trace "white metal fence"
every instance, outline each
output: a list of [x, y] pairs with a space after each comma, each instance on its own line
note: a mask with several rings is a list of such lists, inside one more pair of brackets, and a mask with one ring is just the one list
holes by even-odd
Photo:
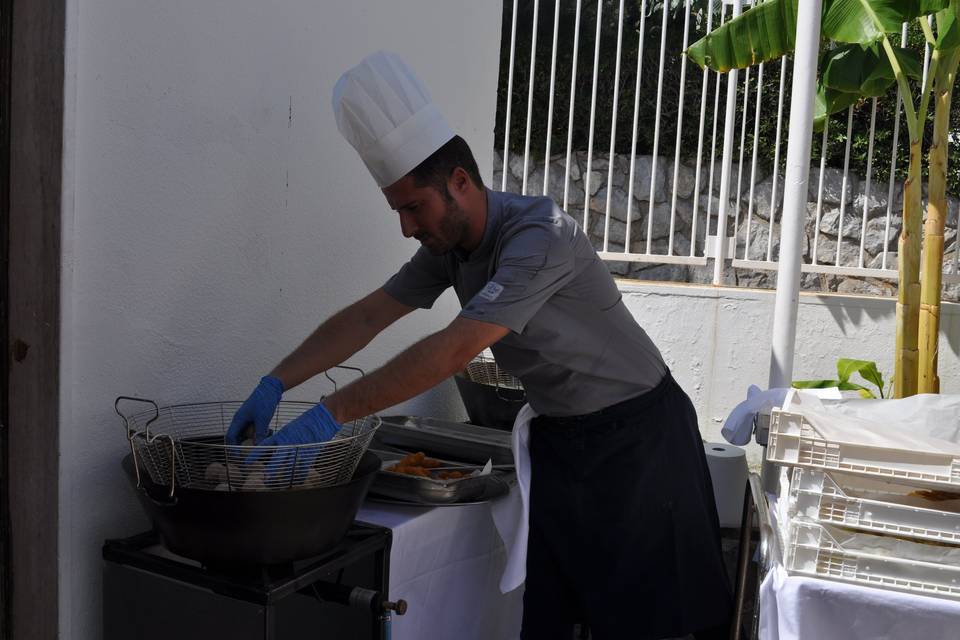
[[[541, 13], [540, 0], [532, 0], [533, 17], [526, 86], [515, 86], [518, 0], [513, 0], [506, 96], [503, 124], [501, 189], [518, 188], [523, 194], [549, 194], [591, 234], [603, 259], [631, 263], [668, 263], [712, 268], [714, 284], [723, 283], [731, 267], [763, 271], [776, 270], [779, 239], [778, 217], [783, 186], [777, 169], [788, 132], [784, 98], [791, 62], [789, 58], [720, 76], [680, 61], [680, 82], [668, 86], [664, 80], [669, 1], [639, 0], [639, 24], [624, 26], [624, 0], [610, 17], [611, 3], [597, 0], [594, 24], [583, 24], [581, 9], [591, 0], [544, 0], [544, 6], [553, 8], [550, 58], [538, 60], [537, 27], [552, 17]], [[900, 230], [901, 186], [895, 179], [898, 147], [908, 144], [900, 135], [900, 92], [881, 98], [896, 102], [896, 116], [890, 148], [878, 151], [874, 144], [878, 99], [871, 100], [866, 170], [862, 182], [849, 172], [855, 107], [848, 110], [843, 167], [826, 167], [826, 151], [831, 141], [829, 126], [814, 138], [804, 272], [896, 280], [896, 240]], [[683, 48], [740, 11], [740, 1], [706, 0], [705, 20], [691, 19], [691, 0], [683, 0]], [[612, 109], [601, 114], [596, 106], [603, 22], [615, 18], [617, 24]], [[659, 47], [659, 66], [654, 109], [640, 111], [642, 59], [647, 47]], [[960, 282], [957, 203], [952, 199], [946, 240], [945, 283]], [[776, 118], [772, 173], [767, 178], [758, 174], [759, 129], [764, 118]], [[577, 95], [581, 33], [595, 32], [589, 96]], [[513, 94], [527, 93], [523, 154], [511, 136]], [[780, 76], [775, 112], [763, 110], [764, 73]], [[632, 120], [620, 114], [619, 91], [628, 81], [635, 87]], [[573, 38], [559, 39], [561, 6], [575, 9]], [[644, 127], [654, 127], [652, 150], [647, 156], [637, 156], [637, 132]], [[631, 153], [615, 154], [618, 127], [632, 127]], [[544, 155], [531, 147], [533, 125], [547, 120]], [[569, 83], [567, 114], [555, 113], [554, 97], [559, 83]], [[573, 57], [570, 78], [557, 78], [557, 55], [565, 49]], [[687, 127], [697, 128], [697, 152], [681, 148], [681, 133]], [[873, 184], [874, 165], [889, 162], [888, 184]], [[699, 122], [684, 122], [684, 102], [699, 102]], [[566, 148], [557, 155], [550, 139], [562, 129], [566, 120]], [[573, 133], [579, 127], [588, 127], [587, 147], [574, 150]], [[629, 36], [637, 39], [636, 59], [623, 59], [623, 41]], [[824, 198], [837, 196], [827, 183], [839, 176], [839, 202], [827, 212]], [[535, 104], [535, 83], [550, 82], [546, 104]], [[596, 138], [599, 122], [609, 134], [609, 152], [590, 151], [606, 143]], [[575, 105], [590, 100], [589, 122], [575, 119]], [[661, 130], [668, 119], [676, 122], [675, 140], [661, 140]], [[676, 114], [663, 110], [663, 99], [670, 91], [676, 95]], [[583, 198], [573, 197], [572, 175], [582, 186]], [[687, 74], [699, 74], [699, 88], [692, 90]], [[549, 80], [537, 72], [539, 65], [550, 65]], [[557, 179], [553, 171], [563, 171], [562, 192]], [[659, 24], [659, 43], [650, 37]], [[907, 44], [907, 25], [903, 25], [902, 44]], [[738, 122], [736, 100], [742, 100]]]

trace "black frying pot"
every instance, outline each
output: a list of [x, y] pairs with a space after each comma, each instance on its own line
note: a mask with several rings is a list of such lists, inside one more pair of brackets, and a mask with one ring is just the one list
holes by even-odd
[[[169, 499], [169, 488], [153, 483], [147, 474], [141, 473], [141, 489], [136, 491], [141, 504], [159, 531], [163, 543], [171, 552], [211, 565], [278, 564], [321, 554], [340, 542], [354, 518], [381, 464], [376, 454], [365, 452], [352, 478], [348, 483], [329, 487], [275, 491], [228, 492], [177, 487], [174, 499]], [[122, 467], [136, 489], [136, 478], [132, 457], [128, 454], [122, 461]]]

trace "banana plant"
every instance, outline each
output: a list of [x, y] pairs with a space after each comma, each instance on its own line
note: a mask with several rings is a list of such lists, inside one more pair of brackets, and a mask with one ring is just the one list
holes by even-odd
[[[927, 22], [921, 21], [926, 38], [933, 50], [929, 75], [932, 79], [932, 94], [934, 102], [934, 118], [933, 135], [929, 149], [927, 218], [924, 227], [920, 314], [919, 319], [919, 366], [918, 393], [939, 393], [938, 356], [940, 303], [942, 293], [942, 269], [945, 221], [947, 215], [946, 182], [949, 138], [949, 118], [953, 88], [960, 59], [960, 0], [951, 0], [949, 8], [936, 14], [937, 34], [935, 38]], [[932, 96], [925, 93], [921, 112], [926, 113], [926, 101]]]
[[[871, 399], [884, 398], [884, 384], [883, 377], [874, 362], [870, 361], [840, 358], [837, 362], [837, 373], [838, 379], [818, 380], [800, 380], [791, 382], [794, 388], [830, 388], [835, 387], [842, 391], [858, 391], [861, 397]], [[877, 395], [868, 388], [850, 381], [850, 379], [854, 373], [859, 373], [864, 380], [876, 386], [877, 390]]]
[[[910, 396], [917, 392], [919, 377], [919, 332], [921, 303], [920, 250], [922, 219], [921, 189], [923, 125], [932, 84], [937, 74], [929, 72], [925, 85], [919, 89], [919, 113], [909, 82], [919, 80], [921, 67], [918, 54], [892, 45], [888, 35], [900, 31], [903, 23], [916, 19], [926, 27], [926, 16], [937, 14], [938, 30], [945, 46], [951, 42], [956, 28], [956, 0], [823, 0], [821, 19], [821, 37], [827, 46], [820, 60], [815, 108], [815, 128], [821, 130], [827, 116], [849, 108], [863, 99], [883, 95], [896, 83], [903, 103], [910, 147], [907, 177], [904, 186], [903, 219], [898, 249], [898, 289], [894, 397]], [[798, 0], [768, 0], [758, 4], [690, 46], [686, 53], [696, 64], [722, 73], [775, 59], [794, 51]], [[943, 176], [946, 162], [946, 134], [945, 130], [942, 149]], [[942, 215], [939, 222], [942, 261]], [[929, 304], [931, 317], [939, 311]], [[933, 353], [935, 360], [936, 346], [934, 332]], [[945, 213], [945, 198], [940, 213]], [[939, 301], [939, 286], [934, 294]], [[945, 97], [949, 108], [949, 92]]]

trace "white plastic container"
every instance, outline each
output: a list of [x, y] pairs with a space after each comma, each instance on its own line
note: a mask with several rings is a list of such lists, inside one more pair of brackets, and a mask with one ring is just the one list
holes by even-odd
[[768, 460], [786, 465], [818, 469], [842, 471], [855, 474], [900, 481], [950, 491], [960, 491], [960, 458], [949, 454], [846, 442], [832, 442], [825, 438], [803, 415], [775, 409], [772, 414], [767, 452]]
[[920, 560], [915, 558], [935, 555], [939, 549], [935, 546], [853, 532], [801, 520], [793, 520], [790, 525], [786, 543], [785, 568], [790, 573], [919, 594], [960, 600], [960, 567], [952, 560]]
[[838, 525], [864, 531], [893, 535], [924, 541], [954, 544], [960, 544], [960, 500], [937, 501], [926, 498], [923, 491], [911, 486], [852, 475], [811, 469], [795, 468], [793, 472], [789, 492], [789, 516], [798, 516], [827, 525]]

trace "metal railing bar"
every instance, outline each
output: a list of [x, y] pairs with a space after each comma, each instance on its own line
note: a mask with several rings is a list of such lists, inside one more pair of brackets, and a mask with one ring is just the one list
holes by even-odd
[[535, 69], [537, 38], [539, 14], [539, 0], [534, 0], [533, 11], [528, 89], [525, 143], [521, 192], [522, 195], [526, 195], [527, 191], [528, 173], [532, 127], [532, 112], [534, 93]]
[[848, 107], [848, 117], [846, 135], [845, 154], [842, 183], [841, 181], [840, 207], [838, 221], [835, 266], [841, 266], [840, 261], [841, 251], [843, 239], [843, 226], [846, 202], [846, 192], [848, 183], [852, 138], [853, 114], [853, 106]]
[[[708, 182], [707, 207], [707, 218], [705, 226], [705, 244], [709, 236], [710, 222], [712, 215], [713, 191], [713, 186], [715, 171], [716, 147], [718, 122], [719, 116], [719, 99], [720, 95], [722, 74], [717, 73], [716, 77], [714, 99], [714, 112], [711, 137], [710, 174]], [[721, 1], [720, 10], [720, 27], [725, 23], [725, 6]]]
[[787, 66], [787, 57], [783, 56], [781, 60], [781, 65], [779, 85], [778, 108], [773, 169], [769, 223], [767, 257], [768, 261], [772, 259], [772, 248], [773, 226], [775, 222], [776, 214], [776, 205], [778, 192], [780, 146], [782, 131], [783, 108], [785, 88], [785, 82]]
[[872, 173], [872, 165], [875, 136], [875, 130], [877, 106], [877, 98], [873, 98], [872, 103], [870, 128], [868, 146], [867, 164], [863, 197], [864, 199], [858, 266], [862, 268], [864, 264], [865, 241], [868, 216]]
[[651, 157], [651, 166], [647, 225], [646, 244], [646, 253], [650, 255], [652, 244], [652, 230], [655, 201], [655, 190], [659, 144], [661, 107], [662, 103], [663, 79], [665, 62], [668, 9], [666, 2], [662, 9], [661, 39], [660, 46], [659, 70], [657, 86], [657, 95], [654, 122], [655, 127], [653, 145]]
[[640, 11], [640, 23], [638, 37], [638, 48], [634, 100], [630, 165], [628, 181], [628, 189], [624, 253], [630, 253], [630, 243], [632, 224], [632, 212], [636, 158], [637, 135], [638, 125], [640, 88], [641, 84], [646, 12], [646, 0], [641, 0]]
[[[622, 44], [624, 9], [624, 0], [620, 0], [619, 7], [618, 27], [613, 96], [611, 119], [610, 147], [608, 165], [607, 187], [603, 242], [603, 251], [607, 251], [609, 247], [609, 234], [613, 188], [613, 179], [615, 164], [615, 149], [619, 91], [619, 82], [622, 51]], [[629, 245], [629, 238], [625, 238], [625, 246]]]
[[583, 227], [585, 233], [589, 233], [588, 221], [591, 201], [590, 182], [591, 175], [595, 122], [597, 84], [599, 65], [599, 58], [602, 18], [602, 8], [603, 0], [598, 0], [597, 7], [595, 46], [593, 65], [593, 76], [587, 156], [587, 163], [584, 181], [584, 200]]
[[[896, 179], [896, 172], [901, 110], [902, 106], [902, 97], [898, 85], [896, 96], [894, 126], [891, 155], [890, 176], [889, 180], [885, 226], [883, 252], [881, 263], [881, 268], [886, 270], [889, 251], [890, 229]], [[901, 38], [901, 47], [906, 47], [908, 26], [905, 22], [902, 27]]]
[[626, 254], [618, 252], [598, 252], [598, 255], [601, 259], [625, 262], [637, 262], [654, 263], [673, 264], [697, 266], [705, 266], [707, 263], [707, 257], [672, 256], [663, 254], [632, 253]]
[[[700, 184], [702, 165], [707, 96], [709, 81], [709, 70], [706, 66], [703, 70], [701, 92], [697, 155], [697, 162], [695, 171], [694, 192], [691, 233], [690, 257], [694, 256], [696, 247], [699, 209]], [[706, 32], [708, 35], [712, 30], [713, 8], [713, 0], [708, 0]], [[710, 195], [708, 193], [708, 203]]]
[[[677, 124], [673, 177], [673, 184], [668, 249], [667, 254], [673, 255], [676, 220], [676, 214], [678, 182], [680, 163], [681, 137], [684, 103], [687, 56], [681, 55], [681, 71], [679, 85]], [[689, 42], [689, 31], [691, 4], [690, 0], [685, 1], [685, 17], [683, 37], [683, 50], [687, 49]]]
[[570, 97], [566, 154], [564, 188], [563, 193], [563, 210], [568, 212], [568, 203], [570, 170], [572, 151], [572, 144], [577, 66], [579, 34], [581, 18], [581, 0], [576, 0], [575, 23], [572, 57], [571, 78]]
[[747, 222], [745, 234], [744, 259], [749, 259], [750, 233], [752, 225], [752, 217], [756, 179], [757, 160], [761, 105], [763, 82], [763, 77], [764, 63], [758, 64], [757, 91], [753, 137], [750, 185], [748, 201], [748, 207]]
[[560, 0], [555, 0], [555, 8], [551, 60], [550, 83], [548, 107], [548, 117], [546, 133], [546, 144], [544, 160], [544, 172], [543, 195], [549, 195], [549, 178], [551, 159], [551, 148], [554, 105], [555, 84], [558, 40], [560, 8]]
[[[750, 75], [751, 69], [749, 66], [746, 70], [744, 82], [744, 95], [742, 111], [743, 115], [741, 124], [740, 147], [738, 162], [738, 168], [736, 198], [734, 230], [735, 235], [739, 225], [739, 217], [742, 199], [741, 195], [742, 191], [743, 163], [744, 155], [746, 144], [746, 131], [749, 97]], [[734, 258], [737, 252], [734, 249]]]
[[820, 225], [823, 205], [824, 185], [826, 163], [828, 143], [828, 136], [830, 119], [826, 116], [825, 120], [821, 143], [821, 155], [819, 169], [816, 212], [815, 215], [814, 240], [812, 251], [811, 260], [812, 264], [816, 265], [818, 261], [817, 253], [820, 230]]
[[502, 177], [501, 192], [506, 190], [507, 177], [509, 169], [509, 139], [511, 120], [512, 94], [513, 85], [517, 24], [517, 10], [518, 0], [514, 0], [513, 6], [510, 53], [508, 72], [508, 82], [506, 102], [505, 129], [504, 127], [504, 148], [502, 162]]

